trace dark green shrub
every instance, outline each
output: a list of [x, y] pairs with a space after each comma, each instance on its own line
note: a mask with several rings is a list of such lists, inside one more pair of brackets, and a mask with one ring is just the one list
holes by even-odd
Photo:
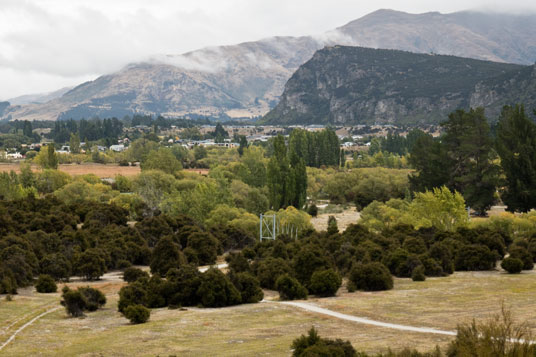
[[407, 278], [411, 277], [413, 272], [417, 267], [422, 266], [422, 263], [417, 255], [413, 254], [409, 254], [406, 259], [405, 261], [404, 261], [397, 267], [395, 276], [400, 277]]
[[205, 265], [214, 264], [216, 261], [220, 243], [212, 234], [204, 232], [195, 232], [188, 237], [188, 242], [187, 247], [193, 249], [197, 254], [198, 264]]
[[240, 293], [231, 282], [227, 276], [223, 274], [220, 270], [211, 268], [206, 272], [201, 275], [201, 283], [197, 291], [197, 296], [199, 300], [204, 307], [221, 307], [235, 305], [241, 303], [241, 297]]
[[86, 302], [85, 310], [90, 311], [95, 311], [106, 304], [106, 298], [104, 294], [99, 290], [94, 288], [88, 287], [79, 287], [78, 289], [85, 298]]
[[317, 331], [312, 327], [309, 331], [307, 336], [303, 335], [293, 341], [291, 348], [293, 349], [293, 357], [312, 357], [316, 356], [335, 357], [353, 357], [358, 355], [349, 341], [344, 341], [340, 339], [335, 340], [327, 339], [319, 337]]
[[124, 315], [132, 324], [139, 324], [144, 323], [149, 320], [150, 314], [150, 310], [144, 306], [139, 304], [137, 305], [132, 305], [128, 306], [125, 310]]
[[74, 317], [78, 317], [83, 316], [83, 313], [86, 307], [86, 300], [79, 290], [72, 290], [67, 287], [64, 287], [63, 291], [61, 304], [65, 307], [68, 314]]
[[532, 256], [528, 250], [524, 247], [517, 245], [515, 246], [511, 246], [509, 250], [510, 256], [510, 257], [520, 259], [523, 263], [523, 270], [532, 270], [534, 267], [534, 260]]
[[169, 270], [166, 277], [167, 279], [170, 291], [169, 304], [176, 306], [192, 306], [198, 304], [197, 290], [201, 284], [201, 274], [195, 266], [190, 265], [186, 265], [176, 269]]
[[75, 271], [87, 280], [95, 280], [100, 278], [106, 271], [106, 262], [103, 256], [103, 252], [101, 250], [94, 248], [90, 248], [85, 251], [81, 253], [79, 257], [75, 266]]
[[71, 263], [69, 261], [64, 255], [60, 253], [50, 254], [43, 257], [40, 261], [40, 270], [43, 274], [47, 274], [57, 280], [68, 280], [71, 275], [72, 269]]
[[262, 287], [268, 289], [275, 289], [275, 284], [278, 278], [282, 275], [291, 272], [292, 270], [286, 261], [280, 258], [268, 258], [259, 262], [254, 266], [254, 270], [258, 279]]
[[50, 275], [42, 274], [41, 274], [38, 279], [35, 285], [36, 291], [40, 293], [52, 293], [57, 291], [57, 286], [54, 280]]
[[117, 269], [122, 270], [124, 270], [130, 268], [132, 265], [133, 264], [129, 261], [125, 259], [121, 259], [119, 260], [118, 260], [116, 265]]
[[153, 274], [157, 273], [161, 275], [161, 276], [165, 276], [169, 269], [173, 268], [177, 268], [182, 265], [186, 264], [186, 259], [182, 253], [179, 249], [178, 245], [174, 242], [171, 236], [167, 236], [159, 240], [153, 251], [150, 264], [151, 271]]
[[393, 288], [393, 279], [388, 269], [382, 263], [375, 262], [365, 264], [361, 263], [356, 264], [351, 270], [349, 278], [357, 290], [372, 291], [388, 290]]
[[225, 259], [229, 266], [230, 270], [236, 273], [245, 272], [250, 272], [251, 268], [247, 259], [246, 258], [242, 253], [243, 252], [239, 252], [237, 253], [230, 253]]
[[83, 316], [83, 311], [94, 311], [105, 305], [106, 299], [103, 293], [97, 289], [86, 287], [80, 287], [76, 290], [72, 290], [65, 286], [62, 290], [62, 299], [61, 303], [66, 309], [68, 314], [74, 317]]
[[474, 271], [489, 270], [495, 267], [498, 257], [496, 253], [490, 251], [488, 247], [481, 245], [463, 245], [458, 251], [455, 261], [456, 270], [463, 271]]
[[307, 212], [307, 213], [313, 217], [317, 217], [318, 213], [318, 206], [317, 208], [316, 204], [312, 204], [308, 207]]
[[121, 288], [119, 292], [118, 311], [124, 313], [127, 307], [131, 305], [147, 305], [147, 292], [145, 288], [140, 282], [135, 282]]
[[149, 274], [146, 272], [138, 268], [133, 267], [129, 267], [124, 270], [123, 275], [123, 280], [130, 283], [142, 278], [149, 278]]
[[444, 275], [443, 270], [441, 266], [435, 259], [428, 257], [425, 256], [420, 258], [424, 267], [425, 275], [431, 277], [439, 277]]
[[275, 286], [276, 289], [279, 293], [282, 300], [306, 299], [308, 292], [304, 286], [299, 283], [299, 281], [292, 277], [287, 274], [284, 274], [277, 279]]
[[426, 277], [425, 274], [425, 270], [423, 266], [421, 265], [419, 266], [417, 266], [413, 271], [411, 277], [413, 281], [425, 281]]
[[330, 263], [324, 251], [318, 246], [309, 245], [302, 248], [295, 256], [293, 260], [293, 267], [296, 277], [301, 284], [308, 287], [310, 283], [310, 279], [313, 273], [318, 270], [323, 270], [331, 268]]
[[516, 274], [520, 273], [523, 269], [524, 264], [522, 260], [518, 258], [508, 257], [501, 262], [501, 267], [509, 273], [512, 274]]
[[313, 273], [309, 289], [308, 289], [311, 294], [327, 297], [328, 296], [334, 296], [337, 292], [342, 283], [342, 279], [338, 273], [332, 269], [326, 269], [328, 270], [317, 271]]
[[251, 274], [247, 272], [242, 272], [238, 273], [229, 275], [232, 282], [236, 288], [240, 292], [241, 298], [241, 303], [245, 304], [248, 303], [256, 303], [262, 300], [264, 296], [264, 294], [260, 286], [258, 279]]
[[425, 243], [422, 238], [414, 237], [409, 237], [405, 239], [405, 240], [402, 247], [407, 251], [410, 253], [417, 254], [422, 254], [426, 252], [427, 248]]

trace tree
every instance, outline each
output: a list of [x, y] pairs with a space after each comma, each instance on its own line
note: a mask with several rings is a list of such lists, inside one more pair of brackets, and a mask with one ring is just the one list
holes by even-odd
[[496, 189], [498, 169], [493, 162], [492, 140], [488, 123], [484, 113], [484, 108], [480, 107], [476, 109], [471, 109], [467, 112], [461, 109], [449, 114], [449, 120], [441, 125], [447, 130], [443, 140], [449, 161], [442, 163], [449, 168], [448, 188], [462, 193], [468, 206], [472, 207], [477, 213], [484, 214], [489, 209], [495, 200], [494, 195]]
[[307, 290], [299, 281], [292, 277], [287, 274], [284, 274], [277, 279], [275, 286], [276, 290], [279, 292], [281, 300], [287, 300], [306, 299], [308, 294]]
[[499, 120], [497, 131], [496, 147], [501, 160], [501, 166], [506, 177], [501, 198], [507, 206], [508, 211], [517, 211], [526, 212], [536, 207], [536, 125], [528, 117], [523, 106], [516, 105], [515, 107], [504, 107]]
[[80, 138], [78, 134], [71, 133], [70, 136], [69, 144], [71, 153], [77, 154], [80, 153]]
[[230, 278], [233, 283], [241, 295], [241, 304], [256, 303], [262, 300], [264, 296], [262, 289], [260, 288], [260, 284], [257, 278], [247, 272], [242, 272], [234, 274], [230, 274]]
[[231, 282], [228, 277], [223, 274], [220, 270], [211, 268], [201, 276], [201, 283], [197, 291], [197, 296], [204, 307], [221, 307], [235, 305], [241, 303], [241, 297], [240, 293]]
[[326, 297], [327, 296], [334, 296], [337, 292], [342, 283], [342, 279], [338, 273], [332, 269], [325, 270], [318, 270], [314, 272], [311, 278], [311, 282], [308, 291], [313, 294]]
[[150, 314], [150, 310], [144, 306], [142, 305], [137, 304], [135, 305], [131, 305], [126, 308], [124, 312], [124, 316], [128, 319], [129, 319], [132, 324], [139, 324], [144, 323], [149, 320]]
[[184, 256], [177, 245], [170, 236], [166, 236], [158, 241], [153, 251], [150, 264], [151, 271], [154, 275], [157, 273], [164, 277], [170, 268], [177, 268], [182, 265], [186, 264], [186, 260]]
[[41, 274], [38, 279], [35, 286], [37, 292], [42, 293], [50, 293], [55, 292], [57, 291], [57, 287], [55, 282], [53, 278], [49, 275], [43, 274]]
[[182, 165], [176, 158], [171, 149], [165, 148], [161, 148], [157, 150], [151, 150], [141, 163], [141, 170], [160, 170], [168, 174], [173, 174], [177, 171], [182, 170]]
[[29, 137], [33, 137], [32, 124], [30, 121], [25, 120], [23, 123], [23, 135]]
[[355, 289], [367, 291], [372, 291], [389, 290], [393, 288], [393, 279], [386, 266], [378, 262], [373, 262], [369, 263], [359, 263], [351, 270], [349, 279]]
[[35, 159], [38, 164], [45, 169], [57, 169], [58, 165], [58, 158], [54, 148], [54, 143], [49, 143], [45, 148], [41, 148], [41, 150]]
[[520, 273], [523, 269], [524, 264], [522, 260], [517, 258], [507, 257], [501, 263], [501, 267], [505, 270], [510, 274], [516, 274]]
[[427, 191], [423, 193], [417, 193], [414, 199], [410, 205], [410, 211], [414, 217], [417, 217], [424, 222], [420, 222], [415, 226], [432, 226], [447, 231], [453, 231], [458, 227], [466, 225], [468, 220], [467, 214], [465, 210], [465, 202], [461, 194], [457, 192], [451, 192], [448, 188], [444, 186], [440, 188], [435, 188], [431, 191]]
[[149, 278], [149, 274], [147, 272], [135, 267], [130, 267], [126, 269], [125, 269], [123, 273], [123, 280], [130, 283], [138, 280], [142, 278]]
[[83, 316], [84, 311], [95, 311], [106, 304], [106, 298], [100, 290], [88, 287], [80, 287], [76, 290], [72, 290], [66, 286], [62, 290], [62, 298], [61, 305], [65, 306], [67, 313], [74, 317], [78, 317]]
[[268, 164], [267, 173], [267, 180], [269, 191], [270, 206], [276, 210], [288, 206], [288, 199], [291, 195], [290, 178], [291, 178], [290, 171], [290, 164], [287, 155], [287, 149], [284, 140], [284, 136], [279, 135], [273, 140], [274, 149], [274, 153]]
[[421, 192], [445, 185], [449, 180], [449, 168], [446, 164], [447, 160], [447, 154], [445, 149], [438, 140], [435, 140], [430, 134], [418, 136], [412, 147], [410, 154], [409, 162], [416, 172], [409, 175], [409, 179], [411, 190]]
[[82, 276], [87, 280], [92, 280], [99, 279], [106, 271], [106, 263], [101, 251], [95, 248], [90, 248], [85, 251], [81, 253], [79, 257], [75, 266], [75, 270]]
[[239, 154], [240, 157], [242, 157], [244, 153], [244, 150], [248, 148], [248, 144], [246, 136], [242, 135], [240, 135], [239, 140], [239, 147], [237, 150]]

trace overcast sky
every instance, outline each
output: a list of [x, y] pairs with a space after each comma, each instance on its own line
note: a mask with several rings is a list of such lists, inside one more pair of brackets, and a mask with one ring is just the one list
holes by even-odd
[[500, 1], [480, 0], [377, 0], [373, 1], [357, 0], [105, 0], [0, 0], [0, 99], [6, 99], [20, 95], [50, 91], [80, 83], [117, 70], [131, 62], [140, 61], [154, 54], [177, 54], [207, 46], [238, 43], [276, 35], [309, 35], [322, 33], [381, 8], [387, 8], [414, 13], [437, 11], [444, 13], [472, 9], [524, 13], [528, 11], [536, 13], [536, 0], [504, 0]]

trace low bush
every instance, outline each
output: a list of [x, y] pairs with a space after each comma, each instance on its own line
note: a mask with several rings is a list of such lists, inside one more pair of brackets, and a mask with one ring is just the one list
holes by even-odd
[[140, 279], [141, 278], [149, 278], [149, 274], [146, 272], [138, 268], [130, 267], [126, 269], [125, 269], [123, 273], [123, 280], [130, 283]]
[[411, 277], [413, 281], [425, 281], [426, 277], [425, 274], [425, 270], [423, 266], [422, 265], [417, 267], [413, 270], [412, 275]]
[[139, 324], [144, 323], [149, 320], [150, 314], [150, 310], [144, 306], [143, 305], [135, 304], [137, 305], [132, 305], [128, 306], [125, 310], [124, 315], [132, 324]]
[[40, 293], [52, 293], [57, 291], [57, 286], [54, 280], [50, 275], [42, 274], [41, 274], [38, 279], [35, 285], [36, 291]]
[[65, 307], [68, 314], [74, 317], [83, 316], [84, 311], [94, 311], [105, 305], [106, 299], [103, 293], [97, 289], [88, 287], [81, 287], [76, 290], [72, 290], [66, 286], [62, 289], [62, 299], [61, 304]]
[[287, 300], [306, 299], [308, 293], [307, 289], [294, 278], [288, 275], [289, 274], [284, 274], [277, 279], [275, 286], [276, 290], [279, 292], [281, 300]]
[[311, 282], [308, 291], [313, 294], [326, 297], [329, 296], [334, 296], [337, 292], [342, 283], [342, 279], [338, 273], [332, 269], [328, 269], [326, 270], [318, 271], [314, 272], [311, 278]]
[[510, 255], [510, 257], [520, 259], [523, 263], [523, 270], [532, 270], [534, 267], [534, 261], [532, 256], [528, 250], [524, 247], [518, 245], [516, 246], [512, 246], [509, 251]]
[[373, 262], [371, 263], [359, 263], [353, 267], [350, 273], [349, 279], [353, 285], [357, 290], [372, 291], [388, 290], [393, 288], [393, 279], [386, 266], [378, 262]]
[[332, 356], [343, 357], [353, 357], [358, 355], [349, 341], [344, 341], [340, 339], [334, 340], [321, 338], [313, 326], [309, 331], [307, 336], [303, 335], [293, 341], [291, 348], [293, 349], [293, 357], [320, 356], [324, 356], [328, 357]]
[[523, 265], [523, 261], [517, 258], [507, 257], [501, 263], [501, 267], [505, 270], [510, 274], [516, 274], [520, 273], [523, 269], [524, 263]]

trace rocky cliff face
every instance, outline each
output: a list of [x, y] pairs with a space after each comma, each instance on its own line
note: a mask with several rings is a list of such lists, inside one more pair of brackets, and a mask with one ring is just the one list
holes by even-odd
[[491, 109], [493, 115], [502, 105], [527, 100], [527, 105], [536, 104], [534, 92], [530, 90], [536, 81], [529, 78], [528, 73], [534, 74], [534, 67], [470, 59], [451, 56], [419, 54], [393, 50], [377, 50], [367, 48], [336, 46], [319, 50], [313, 58], [298, 69], [288, 82], [279, 104], [263, 120], [272, 124], [296, 124], [311, 123], [343, 125], [370, 124], [428, 124], [441, 122], [455, 109], [482, 105]]
[[[505, 62], [532, 64], [536, 59], [536, 23], [531, 16], [493, 15], [469, 12], [449, 14], [429, 13], [416, 15], [388, 10], [380, 10], [320, 36], [312, 37], [276, 37], [237, 45], [208, 48], [180, 55], [159, 56], [145, 63], [131, 65], [118, 72], [100, 77], [93, 81], [82, 84], [59, 97], [42, 104], [14, 105], [6, 109], [0, 118], [7, 118], [24, 120], [91, 117], [95, 115], [104, 116], [121, 116], [134, 113], [159, 114], [173, 116], [191, 113], [209, 116], [249, 117], [263, 115], [278, 102], [285, 84], [297, 68], [311, 58], [315, 51], [325, 46], [334, 44], [405, 50], [413, 52], [447, 54]], [[391, 117], [404, 112], [405, 106], [385, 100], [382, 104], [371, 109], [372, 103], [363, 104], [367, 110], [390, 113]]]

